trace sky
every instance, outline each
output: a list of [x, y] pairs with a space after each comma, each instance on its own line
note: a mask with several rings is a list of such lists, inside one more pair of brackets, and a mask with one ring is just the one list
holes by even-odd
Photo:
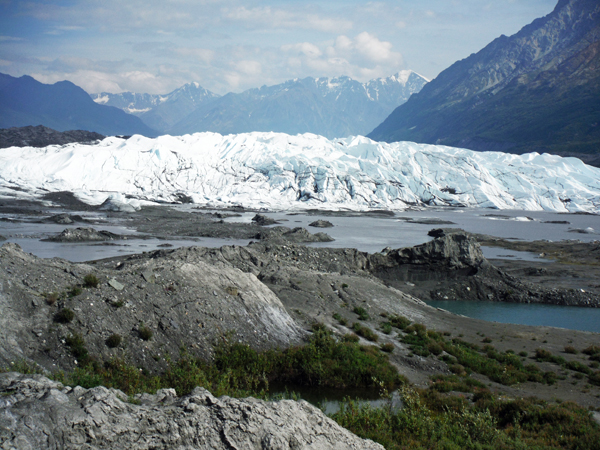
[[0, 72], [15, 76], [30, 75], [44, 83], [70, 80], [90, 93], [127, 91], [165, 94], [189, 82], [195, 82], [218, 94], [277, 84], [292, 78], [349, 76], [362, 82], [391, 75], [401, 70], [413, 70], [431, 80], [453, 63], [478, 51], [500, 35], [512, 35], [535, 19], [551, 12], [558, 0], [389, 0], [367, 2], [354, 0], [302, 1], [298, 0], [266, 1], [240, 0], [0, 0]]

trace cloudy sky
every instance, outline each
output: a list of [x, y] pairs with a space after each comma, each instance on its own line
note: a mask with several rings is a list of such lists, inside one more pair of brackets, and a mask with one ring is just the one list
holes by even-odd
[[390, 75], [404, 69], [411, 69], [431, 79], [454, 62], [478, 51], [501, 34], [511, 35], [536, 18], [551, 12], [558, 0], [387, 0], [370, 2], [351, 0], [306, 1], [296, 0], [271, 1], [237, 0], [0, 0], [0, 72], [15, 76], [27, 74], [46, 84], [68, 79], [91, 93], [128, 91], [164, 94], [192, 80], [219, 94], [278, 83], [292, 78], [347, 75], [361, 81]]

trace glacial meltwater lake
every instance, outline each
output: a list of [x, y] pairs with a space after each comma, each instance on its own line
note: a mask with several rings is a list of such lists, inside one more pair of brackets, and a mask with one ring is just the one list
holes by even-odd
[[[321, 231], [333, 236], [334, 242], [309, 244], [316, 247], [349, 247], [372, 253], [380, 251], [386, 247], [397, 248], [417, 245], [432, 240], [427, 234], [433, 228], [457, 227], [467, 231], [505, 238], [529, 241], [545, 239], [550, 241], [577, 240], [584, 242], [600, 240], [600, 215], [580, 214], [568, 214], [540, 211], [516, 211], [457, 208], [432, 208], [384, 214], [313, 212], [276, 212], [263, 214], [279, 221], [286, 227], [304, 227], [313, 233]], [[238, 240], [209, 238], [142, 239], [136, 238], [136, 231], [118, 224], [94, 225], [97, 230], [105, 230], [130, 236], [128, 240], [105, 244], [91, 243], [65, 243], [43, 242], [39, 239], [77, 225], [38, 224], [6, 221], [7, 217], [0, 224], [0, 235], [6, 236], [10, 242], [16, 242], [26, 251], [45, 258], [59, 257], [78, 262], [150, 251], [168, 245], [172, 248], [194, 245], [208, 247], [218, 247], [224, 245], [247, 245], [248, 240]], [[429, 304], [455, 313], [490, 321], [531, 325], [542, 325], [596, 332], [600, 332], [600, 308], [586, 308], [533, 304], [519, 304], [486, 302], [436, 301]], [[505, 249], [483, 247], [484, 255], [489, 258], [503, 258], [552, 262], [530, 253], [509, 251]], [[309, 224], [319, 219], [330, 221], [335, 226], [325, 229], [310, 227]], [[255, 213], [248, 212], [239, 217], [232, 217], [225, 220], [235, 222], [250, 222]], [[188, 210], [194, 206], [178, 204], [177, 209]]]

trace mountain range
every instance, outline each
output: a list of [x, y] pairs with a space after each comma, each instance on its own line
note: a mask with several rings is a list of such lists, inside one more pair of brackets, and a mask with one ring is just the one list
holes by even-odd
[[83, 89], [68, 81], [62, 81], [51, 85], [41, 83], [29, 76], [24, 76], [17, 78], [4, 74], [0, 74], [0, 128], [5, 128], [44, 125], [58, 131], [81, 130], [96, 132], [105, 135], [125, 135], [140, 134], [148, 136], [156, 136], [157, 132], [144, 124], [140, 119], [117, 108], [96, 104]]
[[137, 115], [148, 127], [165, 132], [196, 109], [201, 104], [215, 99], [220, 96], [202, 87], [197, 83], [189, 83], [165, 95], [157, 95], [142, 93], [121, 92], [117, 94], [103, 93], [91, 95], [92, 99], [99, 104], [117, 107], [129, 114]]
[[368, 136], [373, 139], [387, 142], [406, 141], [446, 145], [477, 150], [495, 150], [521, 153], [534, 151], [577, 156], [588, 162], [594, 162], [600, 152], [600, 2], [596, 0], [560, 0], [552, 13], [531, 23], [511, 37], [501, 36], [477, 53], [452, 65], [396, 110]]
[[178, 135], [206, 131], [211, 131], [226, 134], [256, 131], [272, 131], [293, 134], [309, 132], [331, 138], [352, 135], [364, 135], [384, 120], [394, 108], [403, 103], [414, 93], [420, 91], [428, 80], [412, 71], [403, 71], [390, 77], [375, 79], [365, 83], [361, 83], [348, 77], [295, 79], [276, 85], [247, 90], [241, 93], [229, 93], [221, 97], [194, 83], [190, 83], [164, 96], [125, 92], [119, 94], [99, 93], [91, 96], [98, 103], [118, 107], [139, 117], [149, 126], [163, 133]]

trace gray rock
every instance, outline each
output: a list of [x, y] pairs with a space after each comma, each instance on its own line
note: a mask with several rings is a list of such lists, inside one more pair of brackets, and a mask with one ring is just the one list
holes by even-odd
[[280, 223], [276, 221], [276, 220], [266, 216], [260, 214], [256, 214], [252, 219], [252, 221], [259, 225], [263, 226], [276, 224]]
[[136, 396], [139, 404], [128, 403], [126, 394], [118, 390], [99, 387], [88, 389], [77, 387], [72, 389], [39, 375], [24, 375], [13, 373], [0, 374], [0, 444], [1, 448], [36, 449], [125, 449], [129, 450], [148, 449], [230, 449], [234, 448], [265, 449], [382, 450], [382, 446], [371, 441], [359, 438], [335, 423], [318, 409], [303, 401], [284, 400], [276, 402], [266, 402], [253, 399], [216, 398], [205, 389], [197, 388], [188, 395], [178, 398], [173, 389], [162, 389], [155, 395], [144, 394]]
[[98, 231], [90, 227], [80, 227], [76, 228], [70, 228], [66, 229], [57, 236], [56, 236], [44, 240], [46, 241], [59, 242], [82, 242], [105, 241], [121, 239], [119, 235], [104, 230]]
[[108, 284], [116, 290], [118, 291], [122, 291], [123, 290], [125, 286], [113, 278], [109, 280]]
[[324, 220], [318, 220], [309, 224], [309, 226], [313, 227], [322, 228], [329, 228], [334, 226], [331, 222]]

